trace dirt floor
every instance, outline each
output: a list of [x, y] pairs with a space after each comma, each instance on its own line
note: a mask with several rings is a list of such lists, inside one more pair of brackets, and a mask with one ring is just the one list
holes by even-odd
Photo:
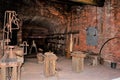
[[76, 72], [72, 70], [71, 61], [71, 59], [67, 59], [64, 57], [59, 57], [59, 59], [57, 61], [57, 69], [56, 67], [57, 72], [55, 76], [50, 77], [46, 77], [44, 76], [44, 72], [43, 63], [39, 63], [37, 62], [37, 58], [29, 58], [25, 59], [25, 63], [23, 65], [22, 69], [21, 80], [110, 80], [115, 79], [120, 77], [120, 69], [112, 69], [110, 66], [106, 65], [101, 65], [93, 66], [86, 62], [85, 65], [85, 67], [83, 71], [79, 73]]

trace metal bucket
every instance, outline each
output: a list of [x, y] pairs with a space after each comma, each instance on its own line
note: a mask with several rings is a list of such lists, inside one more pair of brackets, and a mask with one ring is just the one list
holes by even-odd
[[113, 62], [111, 62], [111, 68], [116, 69], [117, 63]]

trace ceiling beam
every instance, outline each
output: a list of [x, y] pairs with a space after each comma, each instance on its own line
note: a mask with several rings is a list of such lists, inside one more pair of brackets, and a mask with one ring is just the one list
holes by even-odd
[[87, 4], [96, 5], [97, 4], [95, 0], [70, 0], [70, 1], [83, 3]]
[[97, 6], [101, 7], [105, 5], [104, 4], [105, 0], [50, 0], [52, 1], [61, 3], [59, 2], [61, 2], [72, 5], [77, 4], [75, 5], [79, 5], [82, 4], [80, 5], [86, 4], [90, 5]]

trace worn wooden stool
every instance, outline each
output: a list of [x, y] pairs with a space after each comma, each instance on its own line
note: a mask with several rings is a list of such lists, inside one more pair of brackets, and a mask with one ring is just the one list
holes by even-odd
[[47, 52], [45, 53], [44, 66], [44, 72], [46, 77], [53, 76], [54, 76], [56, 72], [55, 68], [56, 70], [56, 63], [57, 57], [54, 53], [53, 55], [53, 52]]
[[14, 46], [8, 46], [9, 48], [9, 50], [4, 50], [6, 51], [4, 55], [0, 61], [0, 65], [1, 71], [2, 80], [20, 80], [20, 76], [21, 72], [20, 69], [21, 71], [21, 66], [24, 61], [24, 59], [22, 55], [23, 54], [23, 50], [19, 49], [21, 50], [13, 50]]
[[79, 51], [79, 53], [74, 52], [71, 54], [72, 58], [72, 68], [75, 72], [79, 72], [83, 70], [84, 68], [84, 59], [86, 55]]
[[94, 66], [98, 65], [98, 55], [96, 54], [89, 54], [88, 57], [91, 58], [92, 62], [93, 67]]
[[[18, 65], [17, 62], [10, 62], [8, 63], [4, 62], [0, 62], [1, 74], [2, 79], [0, 80], [5, 80], [9, 79], [10, 80], [19, 80], [17, 76], [18, 76], [18, 71], [17, 73], [18, 69]], [[9, 70], [10, 69], [12, 70]]]

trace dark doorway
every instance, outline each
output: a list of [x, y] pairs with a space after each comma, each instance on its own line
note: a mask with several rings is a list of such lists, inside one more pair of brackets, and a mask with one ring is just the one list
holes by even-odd
[[[9, 45], [17, 45], [17, 35], [18, 29], [16, 29], [12, 30], [12, 32], [10, 34], [9, 39], [10, 37], [10, 41]], [[17, 26], [18, 25], [12, 24], [12, 28], [16, 28]]]

